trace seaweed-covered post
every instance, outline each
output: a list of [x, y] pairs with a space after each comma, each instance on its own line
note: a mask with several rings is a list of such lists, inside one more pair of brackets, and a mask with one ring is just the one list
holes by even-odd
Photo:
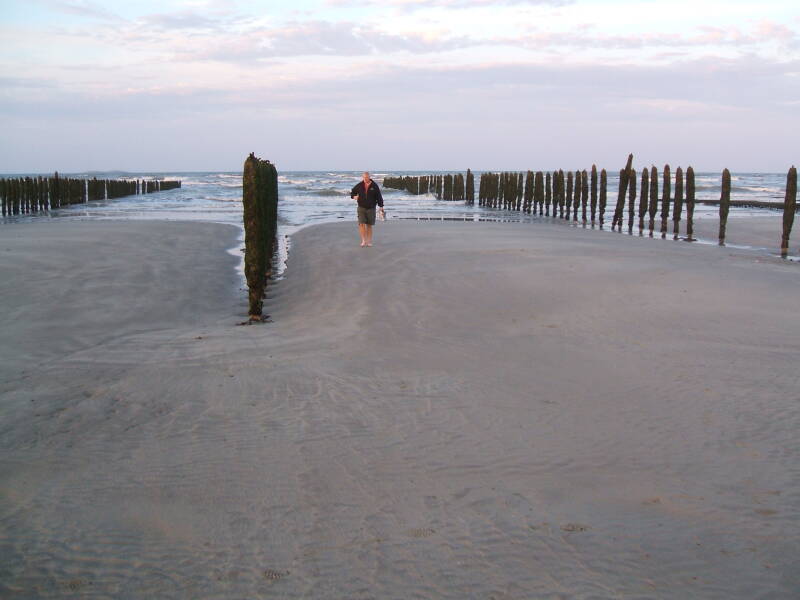
[[670, 210], [671, 181], [670, 168], [668, 164], [664, 166], [663, 177], [662, 199], [661, 222], [661, 236], [663, 240], [666, 236], [667, 230], [667, 226]]
[[523, 212], [530, 213], [535, 212], [534, 195], [534, 176], [532, 171], [528, 170], [526, 174], [525, 183], [524, 197]]
[[628, 175], [628, 192], [629, 190], [628, 199], [628, 233], [632, 235], [635, 213], [635, 203], [637, 190], [636, 175], [635, 169], [631, 169]]
[[587, 212], [589, 189], [588, 172], [584, 169], [581, 174], [581, 199], [582, 221], [584, 228], [587, 222]]
[[789, 240], [793, 224], [796, 207], [797, 183], [797, 174], [796, 169], [793, 165], [788, 172], [785, 195], [783, 219], [783, 226], [781, 246], [781, 257], [786, 258], [788, 254]]
[[649, 177], [648, 169], [645, 167], [642, 172], [640, 197], [638, 214], [639, 218], [639, 235], [642, 236], [644, 228], [644, 221], [648, 208]]
[[686, 175], [686, 196], [687, 236], [686, 240], [691, 242], [693, 239], [693, 217], [695, 202], [695, 181], [693, 168], [691, 166], [687, 168]]
[[534, 199], [534, 206], [539, 205], [539, 214], [542, 214], [542, 209], [545, 199], [544, 179], [544, 175], [541, 171], [537, 171], [534, 178], [534, 191], [533, 195]]
[[552, 199], [552, 186], [551, 173], [548, 171], [546, 174], [545, 182], [544, 201], [545, 216], [550, 216], [550, 207]]
[[618, 196], [612, 220], [612, 232], [619, 224], [619, 231], [622, 232], [622, 215], [624, 207], [625, 196], [627, 187], [627, 181], [626, 183], [627, 173], [623, 168], [619, 173], [619, 177]]
[[596, 219], [597, 201], [597, 192], [598, 178], [597, 167], [593, 163], [591, 171], [591, 205], [590, 203], [591, 221], [592, 227], [594, 227]]
[[571, 206], [573, 191], [573, 173], [568, 170], [567, 175], [566, 191], [565, 206], [565, 211], [566, 215], [564, 219], [569, 220], [571, 216]]
[[607, 173], [605, 169], [602, 169], [600, 176], [599, 210], [599, 226], [602, 230], [604, 223], [604, 215], [607, 203]]
[[652, 165], [650, 175], [650, 191], [649, 195], [650, 197], [648, 214], [649, 212], [649, 237], [653, 237], [655, 225], [655, 217], [657, 212], [658, 194], [658, 175], [656, 167]]
[[0, 179], [0, 204], [2, 216], [6, 216], [7, 212], [7, 188], [6, 179]]
[[520, 210], [522, 204], [524, 193], [524, 177], [522, 172], [519, 172], [517, 176], [517, 193], [516, 210]]
[[[466, 184], [466, 203], [469, 205], [474, 205], [475, 188], [474, 183], [474, 175], [468, 167], [467, 173]], [[427, 183], [424, 187], [427, 193]]]
[[731, 182], [731, 178], [729, 170], [725, 168], [722, 175], [721, 198], [720, 196], [719, 213], [720, 220], [719, 227], [719, 245], [724, 246], [726, 234], [726, 228], [730, 202]]
[[681, 167], [678, 167], [676, 171], [675, 189], [675, 193], [673, 213], [673, 239], [677, 240], [679, 236], [679, 224], [682, 216], [683, 198], [684, 187], [683, 184], [683, 172]]
[[576, 170], [575, 175], [575, 182], [573, 208], [573, 221], [578, 222], [578, 211], [581, 203], [582, 177], [581, 171]]
[[269, 161], [257, 159], [252, 152], [244, 162], [243, 181], [243, 214], [245, 233], [245, 273], [249, 290], [249, 316], [251, 322], [265, 320], [262, 312], [264, 295], [268, 270], [274, 245], [274, 236], [277, 225], [277, 173], [274, 166]]

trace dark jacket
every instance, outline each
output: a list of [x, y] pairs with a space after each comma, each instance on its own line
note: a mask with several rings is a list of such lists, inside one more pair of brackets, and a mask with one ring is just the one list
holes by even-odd
[[383, 208], [383, 200], [381, 192], [377, 184], [374, 180], [370, 181], [369, 189], [365, 191], [365, 188], [363, 180], [351, 189], [351, 198], [357, 196], [358, 196], [358, 205], [365, 208], [373, 208], [377, 205]]

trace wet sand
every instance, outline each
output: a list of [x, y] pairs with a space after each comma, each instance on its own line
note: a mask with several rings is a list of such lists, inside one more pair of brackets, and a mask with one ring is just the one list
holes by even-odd
[[800, 591], [800, 470], [798, 380], [800, 266], [755, 252], [633, 237], [544, 224], [393, 222], [377, 225], [375, 248], [359, 248], [354, 223], [308, 227], [294, 236], [287, 276], [272, 287], [265, 306], [275, 323], [237, 328], [247, 308], [230, 253], [239, 232], [223, 225], [91, 221], [21, 224], [0, 229], [0, 595], [4, 597], [225, 598], [795, 598]]

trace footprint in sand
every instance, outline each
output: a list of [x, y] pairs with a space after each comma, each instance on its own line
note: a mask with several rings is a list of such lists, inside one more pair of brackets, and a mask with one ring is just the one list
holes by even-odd
[[266, 569], [263, 573], [264, 578], [271, 581], [275, 581], [283, 578], [289, 575], [291, 571], [279, 571], [271, 569]]
[[416, 528], [408, 531], [408, 535], [415, 538], [425, 538], [433, 535], [436, 533], [434, 529], [430, 528]]
[[567, 532], [582, 532], [586, 531], [590, 528], [585, 525], [574, 523], [569, 523], [561, 526], [561, 530]]

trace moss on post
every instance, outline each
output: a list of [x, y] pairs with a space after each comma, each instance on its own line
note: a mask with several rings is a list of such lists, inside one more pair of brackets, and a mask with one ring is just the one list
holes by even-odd
[[673, 213], [673, 239], [676, 240], [679, 238], [679, 226], [682, 215], [683, 199], [684, 188], [683, 183], [683, 172], [681, 166], [676, 169], [675, 188], [674, 206]]
[[719, 245], [724, 246], [726, 235], [726, 228], [730, 202], [731, 184], [731, 178], [729, 170], [726, 168], [723, 172], [722, 177], [721, 194], [719, 208], [719, 216], [720, 220], [719, 225]]
[[796, 168], [792, 165], [787, 174], [787, 180], [785, 193], [781, 247], [781, 256], [786, 259], [789, 249], [789, 241], [793, 225], [796, 207], [797, 183], [797, 173]]

